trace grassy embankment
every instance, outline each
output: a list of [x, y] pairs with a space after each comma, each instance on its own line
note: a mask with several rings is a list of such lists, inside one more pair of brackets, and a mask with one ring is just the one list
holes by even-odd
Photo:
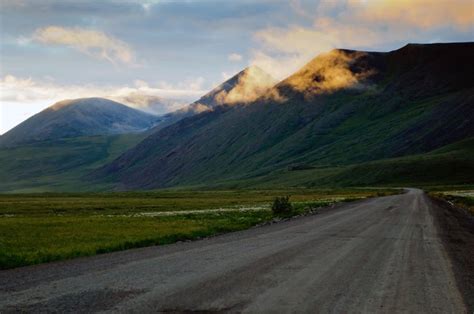
[[473, 215], [474, 215], [474, 189], [467, 189], [455, 190], [453, 189], [441, 190], [439, 188], [428, 193], [433, 197], [440, 199], [442, 199], [459, 208], [462, 208]]
[[[323, 206], [336, 202], [374, 196], [386, 193], [394, 193], [394, 190], [369, 190], [365, 189], [339, 190], [318, 190], [294, 189], [292, 190], [254, 191], [171, 191], [83, 194], [38, 194], [0, 195], [0, 269], [15, 267], [127, 249], [132, 248], [171, 243], [182, 240], [189, 240], [221, 233], [245, 229], [274, 218], [270, 208], [270, 202], [277, 196], [290, 194], [295, 214], [301, 213], [311, 208]], [[224, 209], [209, 213], [208, 209]]]

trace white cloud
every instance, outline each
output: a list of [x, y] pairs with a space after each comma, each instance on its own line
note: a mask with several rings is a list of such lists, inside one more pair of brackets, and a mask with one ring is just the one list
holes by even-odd
[[105, 86], [83, 85], [65, 85], [57, 84], [51, 80], [37, 81], [30, 78], [19, 78], [12, 75], [7, 75], [0, 79], [0, 102], [2, 105], [7, 103], [20, 105], [31, 103], [44, 103], [45, 106], [61, 100], [88, 97], [102, 97], [107, 98], [121, 102], [130, 106], [151, 112], [159, 113], [163, 113], [176, 110], [193, 101], [194, 101], [207, 92], [201, 89], [204, 78], [198, 78], [187, 82], [174, 85], [168, 84], [153, 86], [142, 80], [136, 80], [132, 86]]
[[242, 55], [235, 53], [233, 53], [229, 55], [228, 58], [229, 61], [236, 62], [242, 61], [243, 58]]
[[128, 44], [118, 39], [99, 31], [80, 28], [79, 27], [71, 28], [56, 26], [47, 26], [36, 30], [33, 35], [33, 40], [46, 44], [57, 45], [63, 45], [77, 50], [85, 54], [95, 58], [107, 60], [114, 64], [119, 63], [133, 65], [135, 62], [134, 52]]

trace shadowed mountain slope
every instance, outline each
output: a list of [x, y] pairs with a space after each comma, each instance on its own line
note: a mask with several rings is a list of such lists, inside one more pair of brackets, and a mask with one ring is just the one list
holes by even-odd
[[474, 43], [457, 43], [451, 44], [409, 45], [397, 50], [385, 53], [338, 50], [317, 57], [294, 75], [281, 82], [264, 96], [250, 103], [217, 106], [214, 110], [187, 118], [156, 132], [112, 162], [93, 173], [94, 178], [118, 183], [117, 188], [152, 188], [179, 185], [190, 185], [252, 178], [295, 164], [305, 163], [315, 166], [337, 166], [424, 153], [461, 140], [474, 136]]
[[107, 189], [107, 186], [93, 185], [82, 179], [84, 175], [106, 163], [112, 161], [125, 151], [140, 142], [146, 136], [144, 132], [114, 135], [104, 135], [77, 137], [43, 141], [11, 147], [0, 148], [0, 191], [16, 192], [20, 193], [27, 192], [64, 192], [97, 191]]
[[0, 137], [0, 146], [8, 147], [48, 140], [53, 140], [83, 136], [100, 135], [107, 135], [129, 133], [142, 131], [153, 126], [157, 119], [157, 117], [110, 100], [99, 98], [82, 98], [84, 99], [67, 100], [59, 102], [35, 115], [20, 124]]

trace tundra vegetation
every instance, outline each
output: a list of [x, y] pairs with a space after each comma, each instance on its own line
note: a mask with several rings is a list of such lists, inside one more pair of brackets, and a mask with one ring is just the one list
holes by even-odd
[[272, 200], [281, 195], [290, 195], [293, 206], [292, 214], [298, 214], [342, 201], [376, 196], [382, 192], [386, 194], [399, 193], [394, 189], [332, 189], [248, 190], [216, 190], [212, 191], [166, 190], [147, 192], [105, 193], [86, 193], [68, 194], [60, 193], [22, 194], [0, 194], [0, 268], [4, 269], [103, 253], [139, 247], [172, 243], [178, 241], [190, 240], [248, 228], [272, 220], [276, 215], [271, 209]]

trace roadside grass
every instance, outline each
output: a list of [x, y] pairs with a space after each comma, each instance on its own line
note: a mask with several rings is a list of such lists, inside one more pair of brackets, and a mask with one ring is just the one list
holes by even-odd
[[[342, 190], [296, 190], [252, 191], [167, 191], [145, 192], [82, 194], [46, 194], [0, 195], [0, 269], [4, 269], [128, 249], [195, 239], [232, 231], [242, 230], [270, 220], [275, 217], [270, 210], [271, 201], [277, 196], [290, 195], [295, 210], [290, 215], [296, 215], [337, 202], [374, 196], [382, 191], [364, 189]], [[203, 210], [201, 213], [179, 213], [187, 210]], [[145, 214], [166, 212], [172, 214], [155, 216]], [[396, 190], [383, 190], [388, 194], [398, 193]], [[205, 209], [223, 209], [223, 211], [209, 212]], [[252, 210], [240, 210], [249, 206]]]
[[166, 217], [135, 217], [73, 216], [19, 217], [7, 217], [0, 219], [0, 268], [4, 269], [9, 268], [66, 259], [134, 248], [154, 245], [167, 244], [179, 241], [199, 238], [221, 233], [245, 229], [270, 219], [272, 214], [268, 211], [259, 211], [242, 214], [238, 213], [212, 214], [200, 214]]
[[474, 216], [474, 190], [451, 190], [449, 191], [444, 191], [430, 192], [429, 194], [433, 197], [445, 200], [455, 206], [466, 209], [470, 213]]

